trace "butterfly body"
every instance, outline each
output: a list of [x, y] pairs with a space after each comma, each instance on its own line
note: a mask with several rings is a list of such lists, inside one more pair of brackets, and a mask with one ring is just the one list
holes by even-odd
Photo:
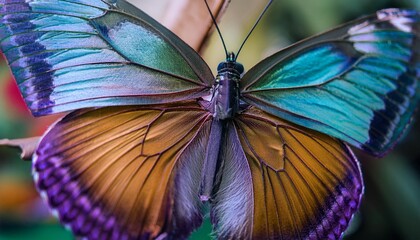
[[239, 83], [241, 75], [244, 71], [243, 66], [235, 61], [235, 57], [233, 53], [230, 53], [230, 55], [225, 62], [220, 63], [218, 67], [218, 73], [216, 77], [215, 84], [213, 88], [213, 96], [210, 104], [214, 109], [209, 110], [214, 113], [214, 118], [222, 120], [228, 119], [234, 117], [239, 110], [240, 104], [240, 92]]
[[207, 106], [208, 111], [212, 113], [214, 118], [211, 129], [209, 142], [208, 143], [206, 156], [203, 167], [203, 176], [201, 181], [200, 194], [200, 199], [207, 202], [211, 197], [215, 180], [215, 176], [222, 160], [220, 157], [220, 144], [216, 144], [224, 141], [223, 136], [225, 136], [228, 122], [231, 121], [243, 105], [240, 104], [240, 94], [239, 83], [241, 75], [244, 70], [242, 64], [236, 62], [234, 53], [230, 53], [225, 61], [220, 63], [217, 70], [218, 72], [212, 91], [212, 95], [211, 100], [202, 105]]
[[202, 222], [205, 214], [203, 202], [208, 201], [215, 236], [222, 239], [340, 239], [361, 201], [363, 184], [359, 163], [346, 143], [379, 157], [392, 148], [406, 128], [420, 99], [420, 13], [413, 10], [385, 9], [289, 47], [262, 61], [245, 73], [232, 53], [220, 64], [215, 78], [201, 57], [178, 37], [146, 14], [123, 0], [0, 0], [0, 44], [27, 104], [34, 115], [41, 116], [61, 112], [71, 111], [47, 131], [41, 140], [33, 159], [34, 178], [38, 189], [62, 222], [77, 235], [89, 239], [186, 239]]

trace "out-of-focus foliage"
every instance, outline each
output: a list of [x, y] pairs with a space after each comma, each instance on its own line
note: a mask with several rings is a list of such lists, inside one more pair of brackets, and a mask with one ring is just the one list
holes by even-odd
[[[406, 137], [389, 156], [383, 159], [372, 159], [362, 153], [357, 152], [362, 165], [366, 185], [365, 193], [360, 212], [356, 215], [345, 239], [420, 239], [420, 160], [420, 114], [417, 112], [417, 119], [407, 133]], [[276, 0], [245, 46], [238, 60], [248, 69], [265, 57], [296, 41], [328, 29], [360, 16], [372, 13], [379, 9], [394, 7], [420, 9], [420, 0], [378, 0], [374, 1], [356, 0], [319, 0], [315, 1], [299, 0]], [[29, 239], [37, 240], [62, 239], [73, 239], [70, 233], [58, 224], [57, 220], [49, 215], [48, 211], [38, 196], [33, 186], [30, 170], [31, 163], [20, 161], [18, 152], [11, 149], [0, 148], [0, 240]], [[28, 136], [40, 135], [55, 117], [47, 118], [43, 120], [34, 120], [22, 106], [22, 102], [6, 66], [4, 61], [0, 61], [0, 138], [18, 138]], [[259, 14], [254, 0], [233, 0], [220, 24], [229, 51], [236, 51], [245, 36]], [[216, 68], [218, 62], [224, 60], [224, 52], [218, 36], [214, 33], [204, 55], [212, 70]], [[209, 239], [211, 224], [207, 221], [190, 239]], [[155, 8], [155, 1], [142, 1], [142, 5], [148, 5], [147, 9]]]

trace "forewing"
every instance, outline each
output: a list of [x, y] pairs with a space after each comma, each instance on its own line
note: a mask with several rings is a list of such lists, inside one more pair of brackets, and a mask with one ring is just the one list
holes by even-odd
[[208, 67], [198, 54], [175, 35], [141, 11], [123, 0], [111, 1], [89, 0], [59, 0], [55, 1], [43, 0], [0, 0], [0, 46], [7, 59], [26, 102], [34, 115], [43, 115], [88, 107], [165, 103], [196, 98], [207, 94], [213, 80], [212, 74]]
[[242, 96], [245, 101], [275, 115], [303, 126], [331, 135], [378, 156], [382, 155], [393, 146], [408, 124], [419, 101], [420, 95], [419, 79], [420, 75], [420, 14], [416, 11], [392, 9], [379, 11], [376, 15], [366, 17], [349, 23], [331, 31], [298, 43], [264, 60], [248, 72], [241, 81]]
[[216, 189], [212, 206], [212, 220], [215, 225], [216, 234], [222, 239], [338, 239], [347, 227], [354, 213], [357, 209], [363, 192], [363, 185], [361, 173], [357, 161], [349, 149], [342, 142], [321, 133], [305, 129], [277, 118], [252, 107], [231, 122], [226, 134], [226, 142], [223, 146], [222, 154], [223, 164], [218, 174], [219, 182]]
[[178, 106], [142, 107], [134, 106], [79, 110], [72, 112], [56, 123], [43, 137], [36, 152], [33, 165], [33, 170], [37, 187], [62, 222], [72, 230], [75, 235], [95, 239], [150, 239], [160, 237], [183, 239], [187, 237], [189, 233], [200, 225], [202, 220], [202, 205], [198, 197], [199, 185], [204, 156], [210, 127], [211, 116], [194, 103]]

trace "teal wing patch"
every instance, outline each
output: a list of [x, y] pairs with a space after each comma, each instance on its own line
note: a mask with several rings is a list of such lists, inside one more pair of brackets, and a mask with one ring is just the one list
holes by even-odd
[[198, 54], [175, 35], [144, 13], [124, 1], [115, 1], [59, 0], [55, 1], [39, 0], [26, 1], [22, 0], [0, 0], [0, 46], [7, 59], [27, 104], [34, 115], [44, 115], [88, 107], [141, 104], [153, 104], [187, 100], [199, 97], [207, 94], [212, 84], [213, 78], [211, 71]]
[[266, 59], [253, 68], [245, 75], [241, 84], [242, 97], [245, 101], [279, 117], [338, 138], [378, 156], [382, 155], [392, 147], [406, 128], [419, 101], [420, 51], [420, 14], [416, 11], [388, 9], [380, 11], [375, 15], [360, 19], [323, 34], [296, 44]]

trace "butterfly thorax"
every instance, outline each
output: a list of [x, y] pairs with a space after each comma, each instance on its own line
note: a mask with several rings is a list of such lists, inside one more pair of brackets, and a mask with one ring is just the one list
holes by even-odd
[[235, 57], [233, 53], [230, 53], [226, 61], [219, 64], [218, 69], [218, 73], [216, 77], [216, 81], [214, 87], [214, 95], [212, 101], [212, 106], [214, 106], [213, 112], [216, 119], [227, 119], [231, 118], [238, 112], [239, 108], [239, 83], [240, 77], [244, 70], [243, 65], [235, 61]]

